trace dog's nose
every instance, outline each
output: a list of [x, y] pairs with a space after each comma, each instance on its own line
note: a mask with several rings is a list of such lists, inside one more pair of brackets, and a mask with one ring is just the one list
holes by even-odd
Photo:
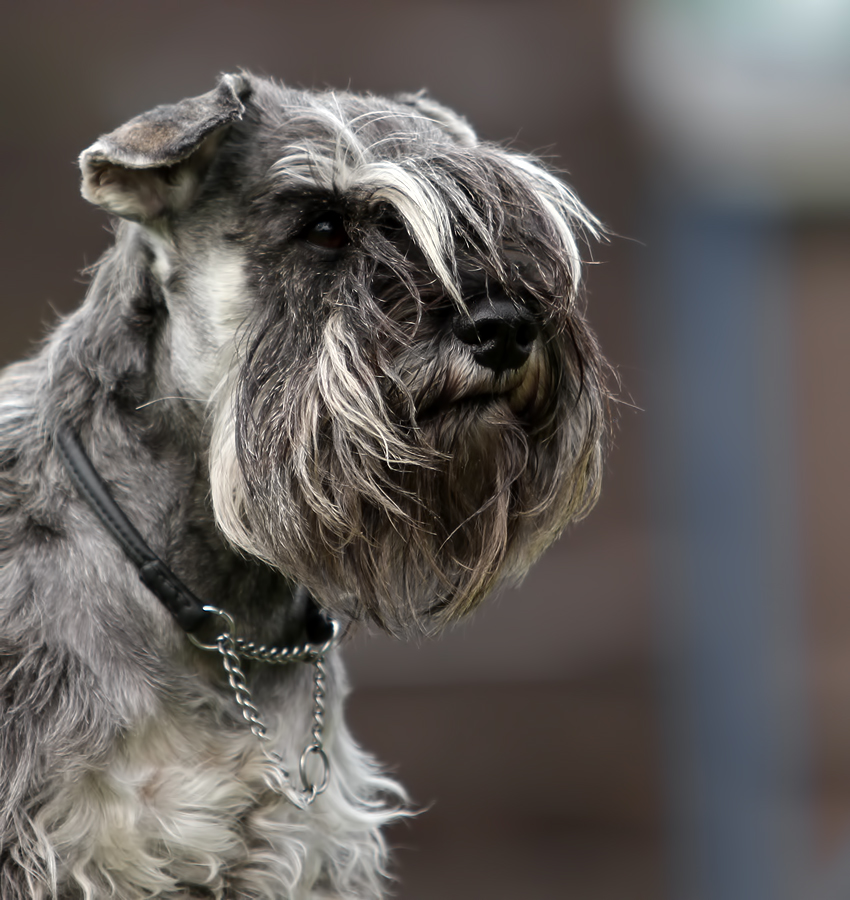
[[539, 330], [532, 314], [526, 309], [517, 305], [505, 296], [494, 297], [483, 296], [468, 304], [468, 312], [459, 311], [454, 317], [452, 325], [454, 333], [459, 339], [470, 347], [474, 358], [479, 364], [499, 373], [521, 367], [529, 357]]

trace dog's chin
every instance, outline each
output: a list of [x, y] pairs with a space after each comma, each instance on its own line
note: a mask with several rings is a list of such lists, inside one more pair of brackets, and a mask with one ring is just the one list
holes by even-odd
[[514, 410], [527, 410], [534, 386], [524, 381], [494, 396], [461, 399], [437, 411], [420, 426], [420, 441], [433, 450], [427, 466], [388, 460], [377, 477], [373, 470], [353, 474], [340, 446], [326, 453], [314, 480], [294, 478], [266, 478], [257, 472], [249, 490], [253, 501], [244, 507], [251, 542], [242, 548], [262, 558], [311, 591], [325, 611], [346, 620], [368, 620], [397, 636], [432, 632], [468, 614], [504, 580], [520, 577], [561, 530], [564, 520], [565, 495], [551, 474], [565, 469], [558, 463], [558, 441], [532, 442]]
[[307, 587], [327, 613], [346, 622], [371, 623], [399, 638], [434, 633], [465, 617], [506, 580], [520, 577], [545, 547], [539, 546], [538, 553], [529, 554], [530, 543], [510, 537], [521, 528], [506, 508], [508, 504], [496, 499], [479, 514], [481, 522], [459, 517], [453, 508], [442, 516], [441, 527], [425, 531], [421, 525], [414, 529], [376, 515], [372, 533], [356, 538], [337, 550], [333, 558], [305, 552], [306, 548], [270, 547], [268, 557], [281, 571]]
[[497, 374], [468, 363], [419, 356], [381, 379], [356, 366], [353, 373], [330, 352], [311, 369], [298, 369], [304, 383], [297, 385], [290, 373], [250, 394], [254, 380], [247, 375], [236, 427], [232, 415], [214, 421], [231, 425], [214, 429], [210, 468], [216, 519], [232, 543], [309, 589], [325, 610], [343, 619], [371, 620], [392, 633], [431, 632], [468, 614], [502, 582], [520, 577], [571, 520], [588, 508], [597, 482], [599, 449], [586, 392], [576, 402], [569, 395], [543, 352], [534, 352], [522, 367]]

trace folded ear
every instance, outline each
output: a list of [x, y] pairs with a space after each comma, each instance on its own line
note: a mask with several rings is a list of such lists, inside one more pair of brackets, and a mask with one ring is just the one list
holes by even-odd
[[81, 154], [82, 194], [89, 201], [117, 215], [138, 221], [149, 221], [165, 214], [184, 208], [189, 204], [226, 127], [243, 116], [245, 108], [242, 102], [251, 92], [248, 78], [241, 75], [223, 75], [215, 89], [201, 96], [183, 100], [177, 104], [160, 106], [131, 120], [114, 131], [102, 137]]

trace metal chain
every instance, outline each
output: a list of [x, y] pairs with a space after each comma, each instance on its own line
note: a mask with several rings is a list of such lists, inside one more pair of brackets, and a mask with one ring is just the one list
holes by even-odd
[[[213, 644], [205, 644], [190, 634], [189, 639], [200, 649], [218, 651], [236, 701], [252, 733], [260, 740], [263, 754], [272, 765], [269, 782], [270, 787], [300, 808], [306, 808], [327, 788], [330, 777], [330, 763], [323, 746], [324, 738], [326, 683], [325, 654], [338, 642], [340, 630], [338, 621], [331, 620], [332, 634], [327, 640], [317, 645], [305, 643], [291, 647], [269, 647], [234, 637], [235, 626], [231, 616], [219, 608], [208, 606], [204, 610], [224, 620], [225, 627]], [[252, 698], [241, 664], [242, 658], [277, 664], [299, 661], [313, 663], [314, 669], [313, 704], [311, 733], [312, 741], [303, 751], [299, 760], [299, 772], [302, 788], [295, 787], [281, 756], [267, 745], [271, 742], [268, 731]], [[317, 757], [319, 768], [317, 777], [313, 780], [307, 772], [311, 757]]]
[[297, 661], [306, 662], [311, 662], [323, 655], [337, 643], [339, 636], [339, 624], [331, 619], [333, 629], [331, 637], [321, 644], [311, 644], [307, 642], [289, 647], [279, 647], [262, 645], [240, 638], [234, 639], [239, 654], [244, 657], [272, 664], [283, 664]]

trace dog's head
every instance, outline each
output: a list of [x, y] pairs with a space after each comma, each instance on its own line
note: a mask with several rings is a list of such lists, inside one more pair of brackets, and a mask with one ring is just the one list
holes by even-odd
[[219, 526], [233, 544], [310, 588], [324, 607], [338, 614], [369, 616], [391, 630], [439, 625], [467, 612], [502, 580], [520, 577], [569, 522], [587, 511], [598, 495], [606, 397], [598, 348], [577, 307], [581, 240], [600, 228], [571, 191], [536, 160], [478, 140], [464, 120], [422, 95], [387, 98], [292, 90], [244, 74], [224, 77], [210, 94], [153, 110], [103, 137], [81, 156], [85, 197], [136, 224], [126, 239], [141, 242], [169, 314], [158, 376], [161, 388], [203, 400], [209, 407], [209, 462], [213, 504]]

